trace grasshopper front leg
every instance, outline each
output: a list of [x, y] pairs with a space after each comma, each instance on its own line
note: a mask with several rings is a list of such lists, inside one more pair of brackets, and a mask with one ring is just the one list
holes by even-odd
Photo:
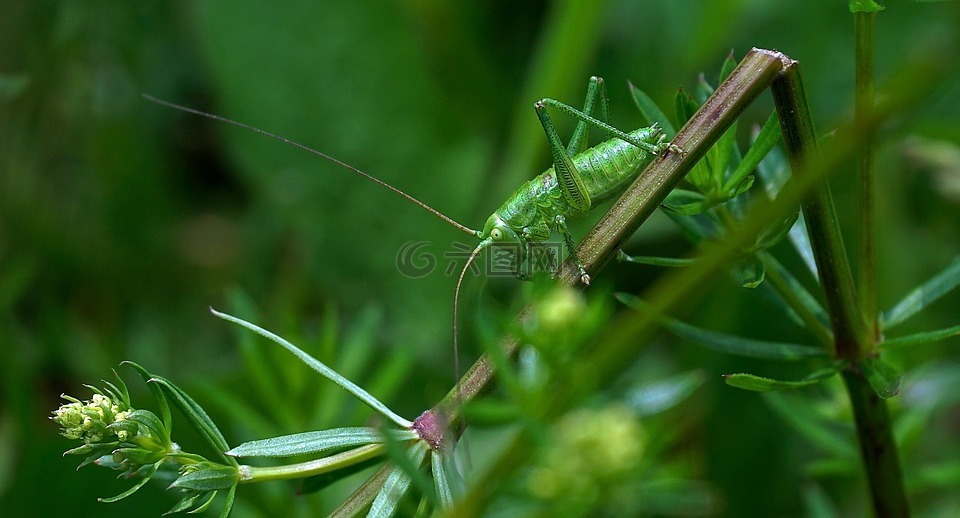
[[577, 266], [581, 282], [588, 287], [591, 279], [584, 266], [578, 256], [573, 238], [567, 227], [565, 218], [561, 215], [557, 215], [555, 218], [555, 223], [558, 231], [563, 237], [570, 256]]

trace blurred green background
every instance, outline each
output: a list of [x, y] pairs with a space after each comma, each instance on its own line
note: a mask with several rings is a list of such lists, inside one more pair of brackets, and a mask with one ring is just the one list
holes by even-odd
[[[819, 128], [826, 133], [852, 112], [853, 72], [852, 21], [845, 2], [686, 1], [472, 2], [369, 0], [258, 3], [245, 1], [141, 2], [8, 0], [0, 4], [0, 420], [0, 500], [4, 515], [160, 515], [175, 502], [155, 484], [117, 505], [94, 501], [128, 487], [105, 470], [89, 467], [76, 474], [76, 459], [59, 457], [70, 445], [47, 419], [62, 391], [79, 397], [123, 359], [133, 360], [176, 381], [221, 417], [222, 391], [243, 393], [247, 371], [232, 326], [210, 316], [207, 306], [236, 311], [312, 351], [321, 342], [333, 364], [350, 344], [367, 352], [354, 374], [410, 419], [443, 396], [453, 379], [450, 322], [455, 277], [444, 274], [451, 242], [475, 243], [432, 216], [353, 174], [269, 139], [147, 102], [142, 92], [247, 122], [331, 154], [413, 194], [468, 226], [477, 227], [519, 184], [548, 166], [546, 144], [531, 105], [544, 96], [579, 105], [590, 74], [607, 79], [613, 125], [630, 130], [641, 122], [625, 86], [629, 79], [667, 108], [677, 87], [692, 89], [701, 71], [713, 79], [731, 49], [739, 59], [752, 47], [777, 49], [800, 61]], [[881, 306], [885, 307], [951, 261], [960, 237], [960, 82], [954, 73], [914, 112], [895, 117], [881, 134], [878, 189]], [[697, 431], [684, 444], [692, 467], [721, 493], [724, 515], [764, 514], [803, 515], [801, 463], [808, 445], [771, 413], [760, 397], [723, 386], [719, 374], [744, 370], [789, 376], [793, 371], [670, 343], [657, 350], [677, 369], [704, 368], [709, 380], [697, 395]], [[956, 70], [958, 3], [890, 2], [878, 17], [877, 72], [879, 82], [920, 55], [942, 52], [944, 67]], [[731, 283], [698, 299], [696, 321], [712, 329], [800, 341], [771, 308]], [[517, 281], [468, 277], [462, 317], [465, 362], [477, 355], [469, 316], [482, 304], [516, 305]], [[625, 247], [634, 253], [681, 254], [688, 246], [670, 222], [658, 215]], [[956, 338], [935, 347], [896, 354], [891, 361], [907, 369], [906, 385], [916, 382], [910, 370], [936, 359], [943, 365], [960, 364]], [[433, 274], [415, 279], [398, 273], [397, 256], [406, 243], [423, 241], [437, 261]], [[959, 297], [955, 293], [909, 324], [916, 331], [957, 324]], [[659, 273], [654, 269], [617, 267], [607, 279], [619, 289], [639, 290]], [[835, 499], [863, 513], [862, 483], [850, 478], [824, 482]], [[947, 418], [929, 433], [946, 448], [960, 433], [960, 409], [955, 404]], [[853, 221], [850, 175], [833, 180], [846, 225]], [[250, 425], [219, 419], [231, 444], [258, 437]], [[740, 128], [764, 121], [773, 105], [767, 94], [745, 115]], [[238, 515], [269, 514], [267, 504], [245, 504], [243, 487]], [[269, 424], [282, 434], [309, 418]], [[293, 500], [290, 488], [277, 483], [275, 501]], [[148, 400], [145, 389], [125, 372], [140, 401]], [[339, 339], [360, 320], [365, 334]], [[298, 407], [293, 395], [277, 404]]]

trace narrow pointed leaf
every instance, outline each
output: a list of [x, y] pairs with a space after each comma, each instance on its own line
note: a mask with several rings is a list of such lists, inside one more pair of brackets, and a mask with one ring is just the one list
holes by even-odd
[[[201, 504], [194, 509], [188, 511], [188, 514], [198, 514], [206, 511], [212, 504], [218, 493], [218, 491], [211, 491], [207, 497], [206, 501]], [[231, 487], [236, 487], [235, 485]]]
[[860, 366], [874, 391], [880, 398], [887, 399], [897, 395], [898, 394], [902, 383], [903, 377], [899, 370], [888, 363], [879, 358], [869, 358], [860, 362]]
[[[664, 327], [677, 336], [722, 352], [744, 356], [780, 360], [797, 360], [809, 358], [820, 358], [828, 356], [822, 349], [810, 346], [788, 343], [754, 340], [727, 334], [705, 330], [666, 316], [660, 316], [659, 321]], [[647, 311], [648, 305], [643, 300], [636, 296], [623, 293], [616, 293], [616, 298], [628, 306], [639, 311]]]
[[227, 518], [230, 514], [235, 498], [237, 488], [236, 484], [229, 489], [227, 494], [223, 508], [220, 515], [220, 518]]
[[957, 257], [942, 271], [909, 294], [892, 308], [883, 313], [883, 324], [885, 331], [906, 320], [960, 284], [960, 257]]
[[734, 56], [732, 50], [724, 61], [722, 65], [720, 73], [718, 79], [718, 85], [724, 82], [729, 76], [736, 67], [738, 63]]
[[216, 316], [239, 325], [253, 331], [285, 348], [323, 376], [341, 387], [372, 408], [403, 428], [409, 428], [413, 423], [396, 414], [373, 396], [363, 389], [286, 340], [256, 325], [230, 315], [216, 311], [211, 308], [211, 312]]
[[180, 476], [168, 487], [173, 488], [178, 488], [199, 491], [210, 491], [229, 488], [237, 483], [239, 479], [239, 470], [234, 466], [229, 466], [206, 463], [200, 468]]
[[775, 271], [789, 286], [791, 292], [799, 299], [800, 303], [804, 309], [815, 317], [824, 327], [828, 327], [830, 323], [829, 316], [817, 299], [814, 297], [798, 279], [774, 257], [766, 252], [759, 252], [768, 268]]
[[621, 249], [618, 253], [618, 261], [631, 263], [665, 267], [683, 267], [692, 265], [696, 260], [692, 258], [676, 258], [645, 256], [633, 256], [626, 254]]
[[[738, 124], [735, 121], [725, 133], [721, 137], [708, 153], [710, 160], [710, 169], [711, 185], [715, 189], [714, 193], [718, 195], [730, 191], [730, 189], [723, 189], [727, 175], [727, 170], [736, 146], [736, 133]], [[734, 185], [740, 185], [739, 181]]]
[[674, 189], [663, 201], [661, 205], [663, 209], [681, 215], [695, 215], [703, 212], [710, 208], [711, 204], [710, 200], [704, 195], [700, 193], [683, 189]]
[[681, 126], [687, 122], [699, 108], [699, 105], [685, 92], [681, 89], [678, 89], [674, 100], [677, 119], [680, 123]]
[[439, 452], [435, 450], [431, 450], [431, 466], [437, 498], [440, 503], [441, 510], [448, 510], [452, 508], [453, 504], [453, 497], [443, 460], [443, 455]]
[[782, 137], [779, 125], [779, 120], [775, 112], [771, 114], [738, 166], [724, 184], [724, 191], [729, 191], [741, 182], [753, 172]]
[[656, 123], [662, 128], [667, 139], [672, 139], [676, 132], [670, 121], [651, 98], [644, 92], [631, 83], [628, 84], [634, 102], [637, 107], [643, 116], [650, 123]]
[[331, 518], [347, 518], [358, 516], [375, 498], [380, 492], [392, 471], [392, 466], [388, 464], [382, 467], [347, 498], [330, 515]]
[[208, 442], [216, 451], [219, 457], [229, 464], [236, 464], [236, 460], [223, 454], [229, 447], [228, 443], [213, 421], [200, 405], [195, 402], [192, 398], [167, 379], [159, 376], [155, 376], [150, 379], [150, 383], [156, 383], [166, 389], [179, 409], [188, 419], [193, 427], [206, 438]]
[[188, 493], [176, 504], [169, 510], [162, 515], [165, 516], [185, 511], [192, 508], [195, 501], [201, 497], [204, 493]]
[[798, 388], [814, 384], [824, 380], [837, 374], [843, 365], [842, 362], [837, 362], [833, 366], [819, 370], [811, 374], [800, 380], [794, 381], [780, 380], [743, 373], [724, 375], [725, 381], [728, 385], [742, 389], [760, 392], [765, 392]]
[[886, 339], [880, 346], [883, 351], [934, 343], [942, 340], [960, 335], [960, 325], [936, 331], [924, 332], [897, 338]]
[[[394, 466], [373, 503], [367, 517], [373, 517], [386, 518], [391, 517], [411, 484], [412, 480], [405, 470], [398, 466]], [[424, 442], [418, 442], [411, 450], [412, 461], [417, 465], [421, 464], [429, 448]]]
[[113, 497], [102, 498], [98, 498], [98, 501], [106, 503], [112, 503], [123, 499], [133, 494], [146, 484], [156, 472], [160, 464], [159, 462], [149, 467], [144, 477], [132, 487], [125, 491]]
[[153, 396], [156, 401], [160, 411], [160, 415], [165, 429], [168, 435], [164, 438], [169, 442], [170, 438], [169, 434], [172, 433], [172, 417], [169, 404], [160, 386], [149, 382], [153, 375], [140, 365], [129, 361], [124, 361], [120, 365], [129, 365], [140, 373], [142, 378], [149, 388]]
[[800, 212], [797, 220], [788, 233], [791, 242], [795, 249], [814, 278], [819, 281], [818, 269], [814, 255], [809, 235], [807, 231], [803, 214]]
[[701, 73], [698, 78], [695, 93], [696, 91], [696, 100], [702, 104], [715, 90], [713, 86], [707, 81], [705, 75]]
[[[301, 433], [248, 442], [242, 444], [226, 452], [227, 455], [238, 457], [284, 457], [303, 454], [319, 453], [335, 449], [386, 442], [382, 431], [374, 428], [356, 427], [349, 427]], [[398, 430], [393, 433], [395, 440], [407, 440], [416, 438], [416, 433], [411, 430]]]

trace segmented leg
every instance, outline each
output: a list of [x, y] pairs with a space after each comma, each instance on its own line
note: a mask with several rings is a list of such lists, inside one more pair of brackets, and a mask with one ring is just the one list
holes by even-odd
[[[596, 102], [599, 100], [600, 106], [600, 113], [599, 120], [605, 123], [609, 122], [609, 114], [608, 99], [603, 79], [593, 75], [588, 82], [588, 87], [583, 109], [583, 113], [592, 116]], [[572, 157], [586, 149], [588, 144], [589, 128], [589, 124], [583, 120], [578, 120], [577, 124], [567, 147], [567, 154]]]
[[568, 229], [565, 219], [562, 215], [556, 215], [555, 222], [558, 231], [563, 237], [570, 256], [577, 266], [581, 282], [589, 287], [591, 279], [584, 266], [578, 256], [573, 238]]
[[555, 174], [565, 202], [576, 212], [583, 213], [587, 212], [591, 206], [591, 201], [589, 195], [580, 175], [563, 145], [549, 116], [543, 103], [539, 101], [535, 104], [536, 111], [547, 138], [553, 161]]
[[599, 128], [620, 139], [630, 143], [642, 149], [655, 154], [660, 154], [666, 148], [636, 139], [606, 123], [576, 109], [570, 106], [550, 98], [545, 98], [538, 101], [534, 106], [549, 106], [554, 108], [585, 123]]

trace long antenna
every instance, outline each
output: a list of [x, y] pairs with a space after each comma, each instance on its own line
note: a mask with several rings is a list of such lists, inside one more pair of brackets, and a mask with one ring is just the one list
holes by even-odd
[[486, 248], [492, 244], [492, 240], [488, 238], [479, 243], [477, 247], [472, 252], [460, 273], [455, 290], [455, 298], [453, 308], [453, 342], [454, 366], [456, 383], [457, 403], [458, 405], [462, 404], [460, 390], [460, 380], [461, 374], [459, 364], [458, 339], [458, 311], [459, 295], [462, 283], [466, 272], [477, 256]]
[[324, 153], [289, 139], [253, 126], [224, 117], [156, 98], [148, 94], [143, 94], [144, 98], [155, 103], [177, 110], [201, 116], [221, 122], [229, 124], [272, 138], [283, 143], [313, 154], [362, 176], [390, 190], [425, 209], [460, 230], [476, 237], [480, 237], [481, 233], [463, 225], [403, 191], [355, 167]]

